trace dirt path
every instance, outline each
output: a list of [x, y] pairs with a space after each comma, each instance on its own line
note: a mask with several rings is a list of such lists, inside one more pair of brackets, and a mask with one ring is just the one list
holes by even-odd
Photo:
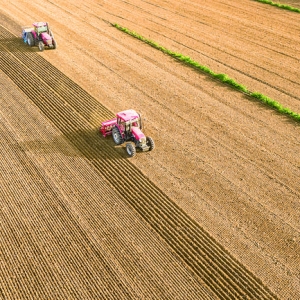
[[[168, 1], [105, 1], [98, 3], [89, 0], [80, 6], [63, 1], [42, 1], [37, 5], [17, 1], [2, 7], [2, 35], [8, 34], [2, 42], [1, 68], [28, 97], [37, 109], [33, 115], [28, 133], [16, 129], [19, 120], [26, 119], [26, 115], [1, 107], [3, 132], [7, 131], [8, 122], [12, 128], [12, 141], [6, 140], [8, 145], [18, 145], [27, 150], [33, 162], [37, 160], [41, 172], [46, 172], [51, 185], [45, 190], [65, 194], [72, 213], [87, 220], [92, 219], [84, 230], [90, 234], [88, 240], [100, 248], [98, 226], [106, 224], [101, 218], [99, 200], [107, 191], [107, 181], [114, 182], [116, 190], [129, 201], [127, 208], [119, 207], [119, 211], [136, 209], [137, 219], [145, 212], [144, 219], [167, 243], [163, 245], [156, 244], [165, 249], [155, 265], [149, 264], [160, 275], [155, 283], [147, 285], [152, 273], [138, 266], [132, 270], [126, 269], [124, 278], [119, 274], [105, 273], [103, 284], [116, 277], [116, 287], [112, 290], [134, 298], [157, 291], [158, 298], [186, 295], [188, 289], [191, 297], [210, 297], [209, 289], [220, 298], [240, 293], [270, 296], [266, 286], [283, 299], [300, 297], [299, 278], [299, 197], [300, 158], [299, 153], [299, 125], [285, 117], [181, 64], [110, 26], [107, 21], [130, 28], [170, 49], [189, 56], [219, 73], [225, 73], [250, 89], [258, 91], [299, 112], [299, 15], [250, 1], [219, 1], [203, 5], [181, 1], [176, 5]], [[157, 144], [154, 153], [140, 154], [135, 160], [126, 161], [123, 149], [96, 135], [96, 130], [102, 120], [111, 117], [111, 113], [131, 107], [141, 111], [146, 120], [146, 133], [152, 136]], [[59, 47], [56, 51], [33, 52], [11, 36], [19, 34], [20, 27], [38, 19], [48, 20], [52, 25]], [[171, 270], [184, 278], [172, 275], [167, 293], [157, 288], [165, 283], [159, 266], [165, 255], [169, 255], [166, 261], [175, 260]], [[38, 136], [38, 119], [46, 116], [52, 123], [51, 130], [59, 130], [61, 134], [45, 142], [40, 141], [50, 128], [46, 126]], [[24, 181], [21, 185], [5, 190], [6, 204], [12, 194], [23, 191], [24, 204], [31, 193]], [[189, 271], [176, 271], [178, 261], [169, 252], [171, 248], [184, 263], [183, 270], [188, 265], [196, 274], [191, 285], [184, 284], [190, 275]], [[145, 202], [139, 206], [134, 193], [138, 193], [135, 176], [145, 179]], [[96, 265], [86, 283], [75, 277], [84, 292], [89, 283], [93, 289], [98, 289], [94, 281], [98, 269]], [[120, 194], [114, 201], [115, 192], [109, 192], [106, 208], [111, 214], [112, 202], [120, 204]], [[114, 251], [109, 248], [113, 262], [118, 256], [121, 263], [125, 258], [119, 254], [124, 245], [120, 242]], [[86, 197], [86, 190], [91, 189], [90, 173], [92, 168], [96, 185], [101, 184], [101, 189], [93, 188]], [[131, 195], [121, 183], [131, 173], [127, 184], [135, 192]], [[43, 93], [34, 84], [28, 92], [24, 86], [37, 79]], [[17, 173], [1, 177], [7, 186]], [[59, 173], [61, 160], [72, 172]], [[75, 229], [77, 247], [86, 248]], [[202, 248], [204, 235], [213, 244], [208, 248]], [[135, 283], [131, 275], [138, 271], [142, 274], [139, 282]], [[128, 230], [121, 235], [128, 243], [133, 237]], [[100, 184], [96, 178], [100, 169], [105, 183]], [[125, 226], [116, 220], [110, 231]], [[213, 272], [207, 266], [212, 264], [218, 274], [212, 281]], [[133, 261], [136, 249], [128, 248], [129, 255]], [[184, 212], [184, 219], [180, 212], [177, 216], [175, 202]], [[84, 178], [78, 170], [87, 163]], [[56, 248], [61, 260], [71, 262]], [[41, 207], [33, 206], [38, 219]], [[141, 237], [150, 234], [143, 231], [135, 233]], [[117, 282], [127, 279], [119, 290]], [[20, 158], [8, 158], [20, 165]], [[120, 173], [115, 182], [113, 169]], [[27, 238], [28, 247], [33, 247], [31, 238]], [[60, 222], [64, 222], [65, 215], [60, 212]], [[71, 291], [73, 284], [69, 283], [66, 293]], [[76, 272], [75, 266], [65, 272]], [[89, 269], [90, 264], [87, 260], [84, 268]], [[12, 114], [15, 118], [14, 125], [10, 121]], [[85, 209], [93, 203], [92, 207], [85, 214]], [[70, 236], [75, 227], [69, 226]], [[156, 193], [157, 186], [164, 194]], [[73, 85], [68, 77], [80, 85]], [[193, 238], [198, 246], [193, 248]], [[10, 219], [3, 213], [6, 222]]]

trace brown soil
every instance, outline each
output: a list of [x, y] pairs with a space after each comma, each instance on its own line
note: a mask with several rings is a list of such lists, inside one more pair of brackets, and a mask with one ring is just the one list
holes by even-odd
[[[204, 299], [263, 298], [300, 299], [300, 186], [299, 123], [222, 84], [182, 64], [144, 43], [114, 28], [110, 23], [118, 23], [173, 51], [187, 55], [218, 73], [224, 73], [249, 89], [266, 95], [296, 112], [300, 113], [299, 14], [249, 0], [192, 1], [120, 1], [85, 1], [81, 4], [65, 0], [30, 2], [18, 0], [0, 5], [0, 128], [1, 132], [0, 195], [0, 299]], [[115, 147], [110, 138], [104, 138], [97, 132], [100, 123], [126, 108], [137, 109], [145, 119], [145, 133], [155, 140], [156, 148], [153, 152], [139, 153], [134, 159], [128, 159], [122, 146]], [[42, 52], [24, 45], [20, 37], [21, 27], [36, 21], [49, 21], [59, 48]]]

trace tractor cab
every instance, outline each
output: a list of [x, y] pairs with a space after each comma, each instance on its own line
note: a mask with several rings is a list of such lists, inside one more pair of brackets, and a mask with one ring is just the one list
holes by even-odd
[[48, 33], [49, 32], [48, 25], [46, 22], [35, 22], [37, 23], [33, 23], [34, 30], [38, 37], [41, 33], [46, 32]]
[[127, 110], [120, 112], [116, 115], [117, 117], [117, 124], [121, 131], [122, 132], [124, 132], [125, 137], [129, 137], [133, 131], [141, 130], [142, 128], [142, 123], [140, 115], [136, 111], [129, 109], [131, 110]]

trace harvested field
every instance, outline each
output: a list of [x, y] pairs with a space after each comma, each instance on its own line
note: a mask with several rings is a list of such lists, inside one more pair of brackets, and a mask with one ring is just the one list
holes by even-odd
[[[218, 73], [224, 73], [252, 91], [258, 91], [300, 114], [300, 51], [300, 31], [299, 14], [249, 0], [220, 0], [202, 4], [197, 1], [124, 1], [120, 0], [100, 1], [88, 0], [79, 5], [66, 0], [31, 2], [17, 0], [0, 6], [0, 158], [0, 299], [300, 299], [300, 293], [300, 137], [300, 123], [229, 87], [179, 62], [144, 43], [116, 29], [111, 25], [117, 23], [171, 50], [188, 56]], [[129, 107], [141, 112], [145, 120], [145, 133], [155, 139], [156, 148], [153, 152], [139, 153], [134, 159], [128, 159], [123, 146], [115, 146], [111, 138], [104, 138], [97, 132], [101, 122]], [[35, 21], [49, 21], [58, 44], [58, 49], [41, 52], [24, 44], [20, 37], [21, 27]]]

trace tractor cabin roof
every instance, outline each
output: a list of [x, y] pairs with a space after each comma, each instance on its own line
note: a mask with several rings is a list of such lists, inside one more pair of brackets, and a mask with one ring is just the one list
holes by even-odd
[[132, 109], [128, 109], [130, 110], [127, 110], [117, 113], [117, 117], [121, 118], [122, 120], [126, 122], [130, 120], [136, 119], [140, 117], [138, 113], [134, 110]]
[[33, 26], [36, 27], [40, 27], [47, 26], [47, 23], [45, 22], [37, 22], [33, 23]]

